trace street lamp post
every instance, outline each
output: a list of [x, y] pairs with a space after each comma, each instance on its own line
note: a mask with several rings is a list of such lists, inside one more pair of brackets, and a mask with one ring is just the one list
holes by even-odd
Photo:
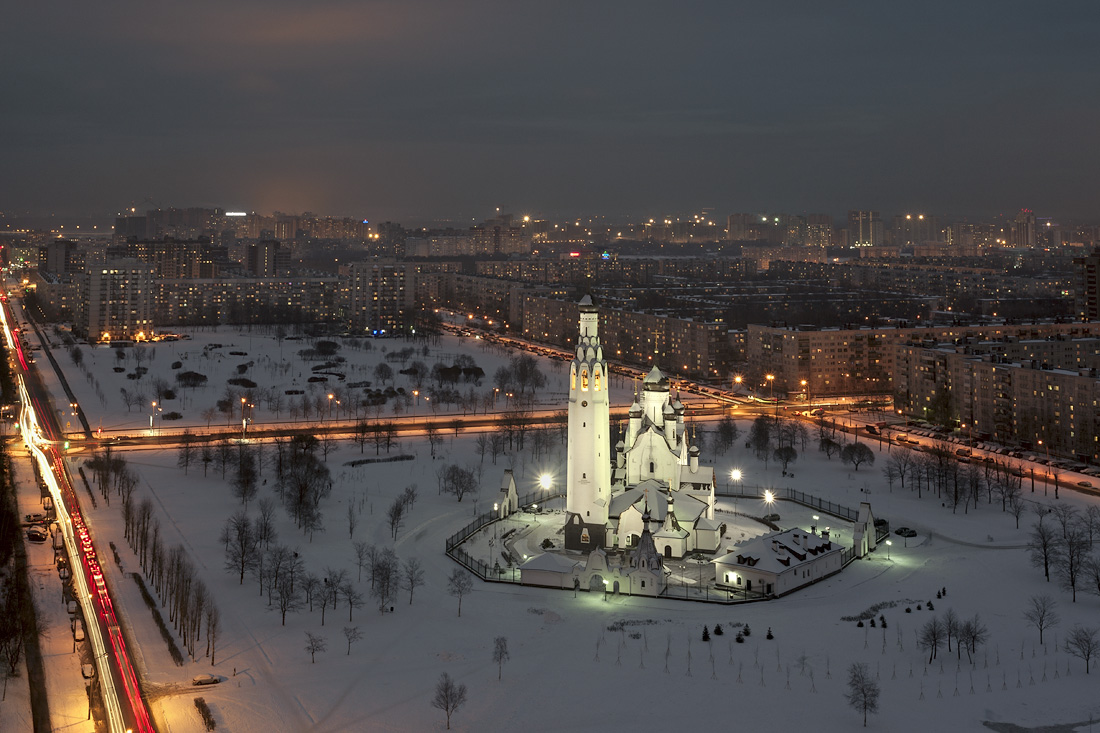
[[765, 377], [770, 387], [770, 398], [774, 404], [775, 422], [778, 423], [778, 404], [775, 400], [774, 393], [774, 384], [775, 376], [772, 374], [767, 374]]
[[888, 559], [889, 561], [890, 559], [890, 549], [892, 545], [892, 541], [887, 539], [885, 543], [887, 547]]
[[332, 402], [334, 398], [334, 394], [330, 392], [327, 396], [328, 402], [328, 420], [331, 421], [332, 407]]
[[1049, 444], [1045, 444], [1043, 440], [1039, 439], [1037, 443], [1045, 448], [1046, 460], [1046, 468], [1044, 471], [1044, 496], [1048, 495], [1049, 488], [1049, 479], [1052, 472], [1050, 465], [1049, 448]]

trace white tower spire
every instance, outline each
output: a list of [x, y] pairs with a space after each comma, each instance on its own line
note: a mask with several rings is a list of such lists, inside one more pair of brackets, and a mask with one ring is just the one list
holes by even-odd
[[580, 301], [579, 334], [575, 357], [571, 364], [569, 379], [567, 468], [567, 500], [566, 548], [570, 549], [591, 550], [604, 546], [611, 490], [611, 473], [608, 374], [598, 334], [598, 310], [588, 295]]

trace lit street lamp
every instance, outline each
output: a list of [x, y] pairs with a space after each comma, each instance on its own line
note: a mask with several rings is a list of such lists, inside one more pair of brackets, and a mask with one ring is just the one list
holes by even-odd
[[770, 398], [773, 402], [775, 406], [774, 410], [775, 414], [775, 422], [778, 423], [778, 404], [775, 400], [774, 393], [774, 384], [775, 376], [772, 374], [767, 374], [765, 378], [769, 384], [770, 388]]
[[890, 549], [892, 545], [892, 541], [890, 540], [886, 540], [885, 543], [887, 547], [888, 557], [888, 561], [890, 558]]

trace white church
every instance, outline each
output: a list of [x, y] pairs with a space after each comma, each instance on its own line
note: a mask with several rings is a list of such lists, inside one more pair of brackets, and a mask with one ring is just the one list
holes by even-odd
[[690, 436], [684, 421], [684, 406], [671, 393], [668, 380], [656, 367], [644, 378], [641, 395], [635, 394], [624, 436], [616, 445], [614, 458], [610, 457], [609, 387], [608, 372], [598, 334], [598, 310], [587, 295], [580, 303], [580, 333], [569, 375], [565, 548], [584, 552], [643, 549], [647, 555], [654, 550], [663, 558], [681, 558], [692, 552], [714, 553], [719, 547], [723, 527], [715, 518], [715, 472], [713, 466], [700, 466], [698, 448], [690, 444]]

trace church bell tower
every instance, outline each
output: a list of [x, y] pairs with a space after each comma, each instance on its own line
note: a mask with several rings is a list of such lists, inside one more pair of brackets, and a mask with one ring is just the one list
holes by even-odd
[[567, 467], [567, 517], [565, 531], [565, 545], [567, 549], [589, 551], [603, 547], [606, 542], [606, 529], [611, 491], [611, 474], [608, 373], [598, 335], [598, 309], [587, 294], [580, 302], [579, 336], [569, 375]]

